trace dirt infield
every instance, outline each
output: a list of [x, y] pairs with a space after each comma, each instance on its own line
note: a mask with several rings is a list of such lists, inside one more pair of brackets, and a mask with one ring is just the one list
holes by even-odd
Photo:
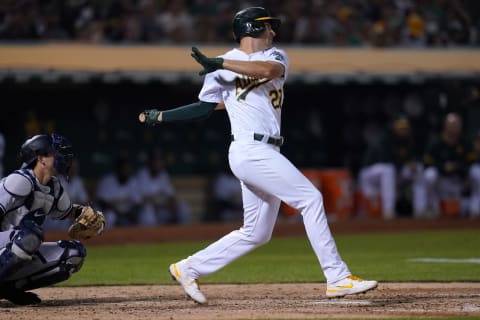
[[153, 319], [206, 319], [300, 319], [351, 318], [371, 318], [408, 316], [415, 317], [450, 316], [460, 317], [467, 316], [480, 316], [480, 283], [385, 283], [379, 285], [378, 289], [365, 294], [339, 299], [326, 299], [324, 295], [325, 284], [302, 284], [206, 285], [202, 288], [210, 300], [207, 306], [200, 306], [185, 298], [181, 287], [176, 285], [152, 286], [75, 287], [63, 288], [58, 287], [39, 289], [35, 291], [43, 298], [43, 302], [37, 306], [25, 307], [16, 307], [5, 301], [0, 301], [0, 319], [30, 320], [35, 319], [63, 320], [68, 319], [108, 320], [112, 319], [140, 319], [144, 320]]

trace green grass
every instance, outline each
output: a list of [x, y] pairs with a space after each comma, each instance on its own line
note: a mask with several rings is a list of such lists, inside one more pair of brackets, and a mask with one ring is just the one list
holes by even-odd
[[[445, 231], [394, 233], [377, 233], [357, 235], [336, 235], [335, 239], [342, 257], [347, 263], [353, 273], [362, 277], [385, 281], [480, 281], [480, 265], [468, 263], [426, 263], [414, 262], [409, 259], [418, 258], [480, 258], [480, 238], [478, 230], [465, 230], [461, 231]], [[170, 263], [185, 257], [206, 246], [209, 242], [201, 242], [183, 243], [165, 243], [145, 245], [101, 246], [87, 247], [88, 256], [81, 271], [62, 284], [67, 286], [86, 285], [166, 284], [172, 284], [167, 271]], [[214, 274], [202, 279], [202, 283], [247, 283], [324, 282], [324, 277], [306, 236], [294, 238], [274, 238], [271, 242], [234, 262], [225, 268]]]

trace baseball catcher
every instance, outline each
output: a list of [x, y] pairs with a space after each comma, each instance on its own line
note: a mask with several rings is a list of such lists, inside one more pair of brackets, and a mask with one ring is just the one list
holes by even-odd
[[[105, 226], [105, 220], [102, 213], [94, 210], [92, 207], [73, 204], [56, 175], [67, 175], [73, 158], [72, 146], [65, 137], [55, 134], [51, 135], [36, 135], [25, 141], [21, 147], [20, 156], [23, 162], [22, 167], [0, 181], [0, 299], [5, 299], [15, 304], [26, 305], [41, 303], [40, 298], [30, 290], [51, 285], [65, 280], [80, 269], [86, 256], [86, 250], [80, 241], [102, 233]], [[44, 242], [44, 232], [42, 226], [46, 218], [75, 220], [67, 232], [73, 240], [62, 240], [55, 242]]]

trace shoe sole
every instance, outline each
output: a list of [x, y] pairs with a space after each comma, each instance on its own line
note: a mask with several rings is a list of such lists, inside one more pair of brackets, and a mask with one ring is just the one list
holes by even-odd
[[349, 292], [341, 293], [337, 295], [330, 295], [326, 294], [327, 298], [340, 298], [344, 297], [348, 295], [355, 295], [364, 294], [368, 292], [369, 291], [376, 289], [378, 286], [378, 284], [376, 284], [376, 285], [370, 288], [366, 289], [362, 291], [351, 293]]
[[[194, 302], [199, 305], [203, 305], [207, 304], [207, 302], [203, 302], [203, 303], [198, 301], [192, 297], [185, 291], [185, 295], [188, 300], [192, 300]], [[168, 272], [170, 275], [173, 281], [174, 281], [180, 284], [182, 287], [183, 289], [183, 285], [181, 283], [174, 274], [169, 267]]]

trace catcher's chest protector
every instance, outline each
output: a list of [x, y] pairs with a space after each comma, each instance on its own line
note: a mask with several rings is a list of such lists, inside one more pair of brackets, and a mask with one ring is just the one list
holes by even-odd
[[69, 211], [71, 207], [71, 201], [56, 177], [52, 177], [49, 183], [45, 186], [38, 183], [31, 170], [23, 169], [14, 172], [1, 181], [2, 187], [6, 190], [0, 193], [0, 204], [6, 213], [1, 222], [1, 230], [6, 230], [11, 226], [18, 226], [21, 220], [27, 215], [39, 225], [43, 224], [47, 214], [52, 218], [57, 219], [63, 218]]

